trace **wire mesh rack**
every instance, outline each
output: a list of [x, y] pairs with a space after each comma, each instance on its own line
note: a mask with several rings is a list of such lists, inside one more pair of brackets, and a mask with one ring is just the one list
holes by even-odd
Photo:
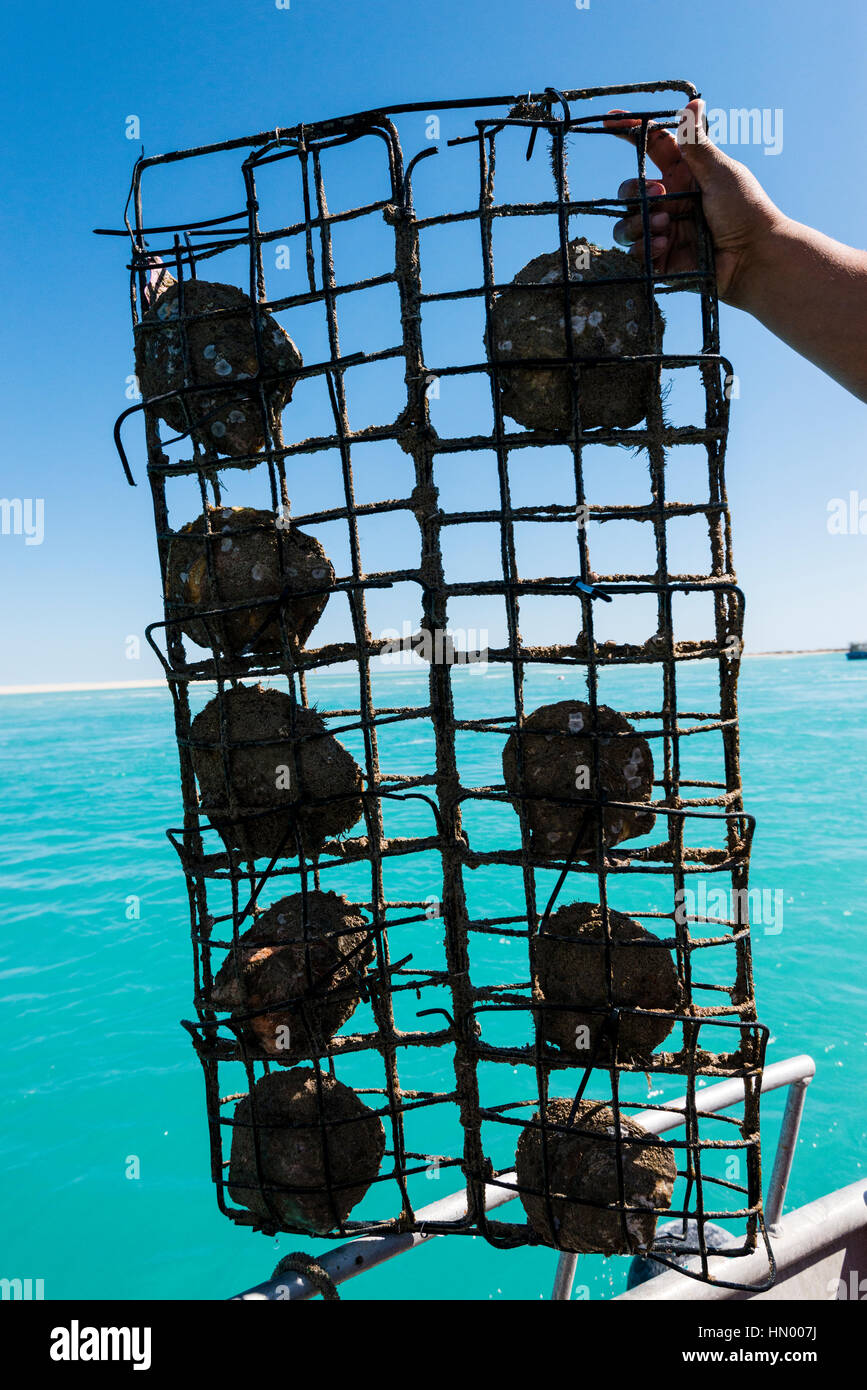
[[[724, 472], [732, 365], [721, 355], [712, 251], [696, 193], [677, 194], [677, 210], [697, 227], [697, 268], [661, 276], [634, 257], [592, 284], [592, 294], [628, 297], [639, 352], [611, 340], [588, 352], [575, 265], [592, 256], [586, 231], [640, 210], [648, 250], [647, 132], [673, 124], [672, 98], [697, 95], [685, 82], [406, 105], [138, 160], [122, 234], [131, 238], [131, 302], [142, 399], [119, 418], [114, 435], [130, 483], [123, 423], [143, 414], [166, 613], [147, 630], [174, 699], [184, 823], [168, 832], [186, 875], [192, 926], [196, 1019], [186, 1023], [204, 1070], [213, 1177], [221, 1210], [239, 1225], [324, 1235], [413, 1230], [428, 1180], [454, 1167], [466, 1180], [468, 1215], [437, 1232], [482, 1236], [492, 1244], [667, 1254], [652, 1244], [657, 1215], [689, 1222], [707, 1280], [707, 1223], [722, 1221], [739, 1237], [724, 1253], [747, 1254], [763, 1237], [758, 1106], [767, 1032], [755, 1017], [747, 903], [753, 821], [742, 806], [736, 694], [744, 605], [734, 574]], [[603, 122], [610, 97], [639, 99], [633, 147], [638, 190], [632, 198], [581, 196], [606, 176], [593, 161], [630, 157]], [[502, 338], [513, 264], [529, 250], [546, 254], [546, 273], [525, 276], [516, 309], [561, 325], [553, 349], [525, 351]], [[666, 1105], [667, 1088], [686, 1077], [685, 1136], [667, 1142], [631, 1127], [630, 1113]], [[526, 1223], [493, 1219], [483, 1191], [516, 1161]], [[702, 1115], [705, 1077], [743, 1077], [740, 1113]], [[611, 398], [638, 384], [642, 404], [624, 424], [592, 405], [591, 374]], [[497, 608], [503, 630], [483, 643], [456, 639], [455, 614], [485, 615]], [[671, 532], [697, 526], [703, 559], [678, 568]], [[178, 200], [216, 198], [230, 211], [183, 220]], [[394, 496], [377, 495], [372, 458], [406, 479]], [[518, 425], [516, 398], [537, 392], [549, 414]], [[339, 604], [345, 626], [317, 647], [309, 635]], [[460, 572], [482, 533], [494, 539], [475, 577]], [[662, 335], [690, 323], [692, 351], [664, 351]], [[533, 575], [525, 528], [535, 526], [539, 551], [555, 573]], [[632, 479], [628, 501], [606, 488], [615, 465]], [[687, 377], [691, 406], [682, 420], [667, 417]], [[628, 627], [637, 602], [653, 630], [643, 637]], [[562, 471], [555, 496], [546, 495], [548, 459]], [[683, 636], [682, 612], [693, 602], [700, 626]], [[679, 491], [669, 484], [682, 454], [690, 461]], [[397, 126], [421, 148], [406, 163]], [[621, 527], [611, 561], [599, 538]], [[171, 194], [159, 182], [179, 167], [183, 179]], [[144, 174], [155, 211], [143, 217]]]

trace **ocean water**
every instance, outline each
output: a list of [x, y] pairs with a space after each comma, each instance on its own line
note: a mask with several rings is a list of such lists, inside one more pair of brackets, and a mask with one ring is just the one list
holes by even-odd
[[[4, 928], [0, 948], [3, 1098], [0, 1276], [42, 1278], [47, 1298], [224, 1298], [266, 1277], [283, 1252], [327, 1249], [324, 1242], [287, 1235], [276, 1240], [236, 1227], [219, 1213], [211, 1180], [201, 1067], [178, 1020], [191, 1016], [192, 962], [185, 882], [164, 828], [179, 825], [179, 793], [170, 699], [163, 689], [17, 695], [0, 701], [0, 776], [4, 829], [0, 842]], [[789, 1208], [857, 1178], [863, 1172], [867, 1030], [865, 863], [867, 859], [867, 666], [835, 655], [746, 659], [741, 676], [742, 756], [747, 809], [758, 818], [751, 880], [773, 907], [753, 930], [758, 1016], [770, 1029], [769, 1061], [807, 1051], [816, 1061], [788, 1196]], [[479, 1238], [438, 1239], [343, 1287], [344, 1297], [379, 1299], [549, 1298], [557, 1256], [542, 1248], [497, 1252]], [[392, 771], [429, 767], [433, 742], [422, 720], [383, 731], [382, 765]], [[466, 671], [458, 688], [459, 711], [465, 715], [507, 712], [511, 693], [508, 675]], [[474, 970], [489, 981], [520, 977], [515, 941], [490, 936], [473, 938]], [[498, 781], [500, 739], [465, 734], [459, 748], [466, 781], [480, 786]], [[580, 1260], [577, 1282], [593, 1300], [625, 1288], [627, 1258]], [[394, 896], [422, 898], [436, 891], [436, 862], [402, 858], [388, 867]], [[466, 809], [473, 844], [494, 846], [515, 830], [509, 810], [477, 801]], [[601, 697], [625, 711], [654, 708], [650, 674], [630, 672], [611, 677]], [[513, 883], [498, 870], [469, 880], [470, 901], [476, 911], [516, 911]], [[412, 671], [378, 675], [378, 704], [425, 703], [425, 679]], [[421, 1048], [404, 1085], [448, 1089], [451, 1069], [446, 1051]], [[682, 667], [680, 708], [712, 710], [713, 670]], [[420, 1152], [457, 1152], [443, 1108], [434, 1107], [417, 1131]], [[406, 928], [398, 946], [423, 967], [439, 960], [434, 922]], [[388, 806], [389, 833], [425, 833], [431, 816], [423, 801]], [[583, 692], [551, 671], [537, 671], [528, 683], [527, 706]], [[460, 1186], [459, 1174], [446, 1167], [436, 1180], [413, 1178], [412, 1197], [419, 1206]], [[318, 680], [312, 692], [322, 707], [341, 708], [353, 702], [350, 677]], [[766, 1176], [779, 1129], [784, 1093], [776, 1092], [762, 1104]], [[522, 1081], [514, 1069], [500, 1066], [489, 1093], [520, 1099]], [[695, 743], [691, 773], [713, 775], [715, 751], [705, 734]], [[380, 1085], [364, 1055], [348, 1059], [345, 1079], [356, 1085]], [[352, 1216], [397, 1213], [377, 1189]], [[508, 1164], [509, 1128], [490, 1141], [498, 1165]], [[416, 1027], [414, 996], [402, 997], [403, 1025]], [[362, 870], [352, 870], [343, 883], [363, 893]], [[648, 1095], [645, 1078], [635, 1078], [634, 1098]], [[517, 1207], [506, 1206], [503, 1219], [522, 1219]], [[127, 1177], [133, 1155], [141, 1176]], [[135, 898], [141, 915], [128, 919]]]

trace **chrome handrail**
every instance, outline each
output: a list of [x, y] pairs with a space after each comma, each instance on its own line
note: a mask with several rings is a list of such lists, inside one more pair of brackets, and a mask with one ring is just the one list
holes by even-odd
[[[765, 1216], [772, 1235], [781, 1217], [804, 1104], [806, 1089], [815, 1074], [815, 1061], [804, 1054], [765, 1066], [762, 1077], [762, 1093], [790, 1087], [765, 1204]], [[316, 1261], [336, 1286], [429, 1240], [430, 1236], [422, 1230], [414, 1232], [364, 1236], [326, 1252]], [[233, 1301], [302, 1300], [314, 1297], [320, 1291], [306, 1276], [289, 1271], [236, 1295]], [[640, 1112], [633, 1117], [648, 1133], [661, 1134], [684, 1123], [687, 1101], [684, 1095], [656, 1109]], [[710, 1115], [744, 1100], [744, 1084], [741, 1078], [727, 1079], [701, 1090], [699, 1116]], [[458, 1221], [467, 1214], [466, 1191], [461, 1189], [417, 1211], [418, 1221]], [[485, 1185], [485, 1210], [493, 1210], [518, 1196], [515, 1171], [499, 1175], [496, 1185]], [[559, 1257], [552, 1296], [555, 1301], [569, 1301], [578, 1255], [563, 1252]]]
[[[761, 1094], [786, 1086], [789, 1090], [764, 1208], [768, 1233], [773, 1236], [781, 1216], [805, 1100], [806, 1089], [815, 1074], [815, 1062], [808, 1054], [802, 1054], [767, 1066], [763, 1071]], [[696, 1111], [699, 1118], [715, 1113], [741, 1101], [744, 1097], [743, 1079], [727, 1079], [701, 1091], [701, 1108]], [[634, 1117], [636, 1122], [651, 1133], [661, 1134], [681, 1123], [685, 1117], [686, 1097], [681, 1097], [664, 1107], [674, 1113], [669, 1116], [660, 1110], [641, 1112]], [[559, 1258], [552, 1294], [553, 1301], [568, 1301], [571, 1296], [578, 1255], [565, 1252]]]

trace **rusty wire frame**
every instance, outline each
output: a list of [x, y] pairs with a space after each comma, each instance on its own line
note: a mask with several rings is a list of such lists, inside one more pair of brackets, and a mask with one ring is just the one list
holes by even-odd
[[[347, 594], [355, 640], [293, 651], [278, 595], [243, 602], [281, 625], [281, 657], [223, 656], [211, 624], [233, 608], [229, 603], [199, 617], [214, 638], [209, 659], [190, 659], [173, 603], [146, 634], [164, 669], [174, 704], [184, 809], [184, 827], [168, 831], [187, 876], [195, 963], [197, 1020], [186, 1024], [204, 1068], [214, 1181], [221, 1210], [235, 1222], [274, 1232], [282, 1227], [256, 1150], [260, 1192], [275, 1218], [269, 1224], [227, 1201], [224, 1140], [235, 1095], [221, 1096], [221, 1067], [239, 1061], [245, 1065], [256, 1135], [255, 1080], [272, 1066], [246, 1042], [240, 1025], [254, 1013], [223, 1019], [210, 1002], [213, 951], [227, 952], [250, 921], [261, 894], [288, 878], [303, 896], [358, 861], [371, 865], [370, 926], [377, 958], [360, 985], [375, 1017], [375, 1033], [337, 1035], [313, 1064], [322, 1123], [322, 1075], [345, 1054], [376, 1051], [385, 1082], [358, 1089], [390, 1126], [392, 1167], [374, 1181], [397, 1184], [399, 1211], [378, 1220], [334, 1221], [339, 1235], [419, 1229], [406, 1181], [432, 1159], [407, 1147], [403, 1116], [432, 1104], [457, 1106], [463, 1135], [461, 1152], [436, 1156], [439, 1167], [461, 1167], [467, 1184], [468, 1213], [464, 1221], [425, 1226], [431, 1233], [480, 1234], [500, 1248], [540, 1242], [528, 1225], [489, 1219], [482, 1192], [499, 1175], [485, 1151], [484, 1124], [541, 1128], [545, 1202], [552, 1225], [546, 1138], [556, 1126], [531, 1118], [534, 1108], [544, 1114], [552, 1073], [560, 1080], [572, 1064], [545, 1044], [538, 1024], [545, 1005], [533, 985], [535, 944], [564, 886], [595, 879], [604, 927], [609, 1002], [613, 1000], [608, 880], [635, 872], [664, 875], [678, 899], [696, 873], [720, 874], [741, 904], [746, 892], [753, 825], [741, 797], [736, 689], [744, 604], [734, 573], [724, 475], [730, 365], [721, 354], [712, 250], [696, 193], [677, 196], [694, 207], [700, 250], [698, 269], [658, 278], [637, 262], [634, 283], [646, 295], [654, 332], [653, 352], [627, 359], [700, 372], [705, 401], [704, 424], [670, 425], [657, 388], [642, 428], [582, 430], [578, 389], [581, 366], [613, 359], [576, 358], [571, 325], [568, 253], [570, 218], [623, 216], [620, 198], [572, 202], [565, 165], [568, 139], [603, 134], [604, 109], [576, 117], [573, 105], [631, 94], [697, 94], [689, 83], [670, 82], [404, 106], [270, 132], [137, 161], [125, 222], [130, 241], [133, 326], [139, 329], [149, 271], [161, 256], [180, 283], [179, 322], [186, 325], [182, 287], [203, 263], [230, 248], [248, 248], [250, 300], [275, 311], [319, 303], [326, 316], [330, 358], [301, 368], [297, 376], [325, 379], [335, 428], [314, 438], [288, 440], [270, 408], [258, 312], [251, 312], [261, 370], [243, 386], [188, 385], [168, 395], [183, 402], [193, 457], [172, 463], [159, 434], [157, 397], [126, 410], [114, 433], [127, 478], [133, 481], [121, 435], [126, 417], [142, 411], [163, 579], [171, 537], [165, 487], [177, 475], [197, 478], [204, 511], [223, 502], [221, 472], [266, 468], [275, 516], [290, 507], [287, 468], [332, 448], [341, 456], [343, 504], [291, 518], [297, 527], [342, 519], [349, 530], [352, 568], [331, 590]], [[466, 802], [514, 802], [506, 788], [464, 786], [454, 743], [459, 730], [504, 737], [516, 729], [521, 779], [525, 667], [552, 662], [586, 677], [597, 788], [600, 734], [595, 726], [600, 670], [643, 662], [662, 667], [662, 708], [624, 713], [656, 724], [642, 733], [663, 749], [653, 808], [666, 835], [650, 845], [605, 850], [602, 815], [603, 794], [575, 798], [596, 821], [596, 855], [553, 861], [531, 853], [525, 795], [517, 797], [520, 849], [476, 849], [461, 825]], [[758, 1099], [767, 1032], [755, 1019], [749, 928], [743, 916], [718, 920], [715, 936], [692, 935], [689, 918], [672, 910], [633, 913], [674, 927], [662, 944], [674, 951], [685, 1003], [672, 1018], [684, 1041], [677, 1051], [654, 1053], [649, 1068], [617, 1057], [619, 1017], [640, 1009], [604, 1008], [611, 1061], [579, 1068], [566, 1089], [578, 1099], [607, 1072], [615, 1112], [649, 1108], [620, 1098], [620, 1075], [636, 1071], [687, 1076], [686, 1135], [673, 1142], [687, 1187], [683, 1208], [663, 1213], [696, 1220], [702, 1279], [710, 1280], [704, 1222], [724, 1218], [743, 1223], [743, 1240], [722, 1254], [743, 1255], [764, 1238], [772, 1283], [773, 1261], [762, 1218]], [[322, 712], [332, 733], [357, 732], [364, 741], [364, 836], [328, 843], [315, 861], [306, 858], [295, 815], [288, 813], [282, 851], [259, 869], [227, 847], [208, 849], [217, 835], [200, 811], [190, 749], [190, 684], [216, 680], [226, 767], [229, 759], [223, 696], [239, 680], [286, 676], [294, 708], [308, 703], [306, 673], [348, 661], [359, 673], [359, 704]], [[440, 300], [481, 298], [488, 330], [497, 291], [492, 236], [497, 217], [549, 215], [558, 219], [568, 349], [560, 369], [569, 374], [573, 415], [570, 434], [506, 428], [495, 352], [473, 365], [428, 364], [424, 352], [424, 308]], [[366, 591], [408, 581], [420, 587], [423, 632], [447, 632], [449, 598], [494, 593], [506, 601], [508, 644], [487, 652], [487, 661], [511, 667], [514, 709], [482, 719], [456, 718], [450, 653], [429, 657], [429, 703], [410, 707], [376, 707], [369, 663], [385, 646], [367, 627]], [[516, 559], [515, 524], [523, 520], [567, 522], [582, 505], [593, 519], [650, 521], [658, 565], [651, 575], [594, 575], [586, 529], [578, 527], [578, 575], [522, 581]], [[417, 219], [413, 203], [413, 174], [420, 160], [441, 152], [428, 145], [405, 165], [394, 116], [459, 110], [482, 111], [472, 132], [447, 144], [476, 144], [479, 170], [479, 205]], [[148, 169], [234, 150], [241, 152], [246, 208], [222, 217], [148, 229], [143, 218], [142, 177]], [[425, 901], [386, 899], [382, 865], [394, 857], [419, 854], [441, 858], [445, 971], [411, 969], [389, 949], [404, 924], [429, 920]], [[328, 212], [322, 155], [333, 147], [369, 138], [383, 143], [391, 196], [334, 214]], [[544, 202], [499, 205], [495, 199], [496, 142], [501, 130], [527, 128], [529, 159], [540, 130], [550, 139], [556, 197]], [[455, 291], [424, 293], [420, 232], [463, 220], [479, 225], [482, 281]], [[585, 488], [582, 451], [589, 444], [628, 445], [648, 454], [652, 501], [646, 505], [594, 505]], [[526, 447], [566, 443], [574, 463], [575, 505], [512, 506], [509, 456]], [[400, 298], [400, 342], [379, 352], [340, 354], [340, 297], [383, 284], [395, 284]], [[494, 431], [441, 438], [431, 424], [427, 382], [470, 373], [488, 375]], [[266, 448], [252, 457], [219, 457], [197, 429], [196, 394], [242, 397], [261, 411]], [[444, 512], [439, 505], [434, 463], [440, 453], [482, 451], [496, 454], [500, 499], [496, 509]], [[394, 229], [394, 271], [343, 284], [335, 276], [331, 230], [336, 223], [378, 214]], [[346, 406], [346, 378], [357, 366], [391, 358], [405, 363], [406, 402], [394, 420], [354, 431]], [[408, 497], [364, 504], [355, 500], [352, 452], [357, 443], [394, 440], [413, 460], [416, 484]], [[359, 518], [396, 511], [412, 513], [419, 526], [421, 558], [416, 569], [364, 572], [359, 545]], [[441, 555], [443, 528], [490, 520], [500, 527], [502, 575], [483, 583], [450, 583]], [[388, 723], [429, 720], [437, 745], [435, 774], [386, 774], [380, 769], [377, 733]], [[594, 602], [624, 594], [653, 594], [659, 629], [645, 644], [596, 642]], [[519, 636], [522, 597], [573, 594], [582, 629], [574, 642], [528, 647]], [[664, 354], [652, 308], [656, 297], [688, 288], [699, 294], [703, 345], [694, 356]], [[472, 940], [493, 934], [527, 939], [532, 984], [474, 985]], [[520, 873], [524, 906], [508, 916], [472, 917], [467, 906], [465, 874], [487, 865], [511, 866]], [[304, 202], [304, 220], [286, 227], [261, 228], [255, 176], [264, 165], [298, 170]], [[666, 523], [684, 515], [705, 516], [712, 555], [709, 575], [670, 575]], [[293, 235], [304, 237], [308, 291], [268, 300], [262, 247]], [[708, 501], [667, 501], [666, 452], [680, 444], [701, 444], [707, 455]], [[402, 1090], [397, 1057], [414, 1046], [450, 1049], [456, 1085], [443, 1091]], [[506, 1104], [484, 1105], [477, 1078], [480, 1061], [533, 1069], [536, 1095]], [[713, 1117], [725, 1138], [706, 1138], [697, 1077], [743, 1076], [743, 1113]], [[678, 666], [702, 659], [717, 663], [720, 707], [709, 712], [678, 708]], [[393, 996], [447, 985], [451, 1009], [419, 1009], [419, 1017], [440, 1013], [443, 1026], [410, 1032], [395, 1027]], [[681, 778], [681, 740], [719, 733], [724, 753], [725, 782]], [[675, 594], [712, 594], [715, 629], [700, 641], [676, 641], [672, 609]], [[386, 838], [382, 802], [416, 797], [430, 808], [435, 834]], [[501, 1046], [484, 1040], [483, 1020], [490, 1011], [530, 1013], [533, 1045]], [[735, 978], [728, 988], [693, 978], [693, 953], [722, 944], [735, 950]], [[649, 247], [646, 153], [649, 123], [670, 125], [675, 109], [642, 110], [635, 144], [645, 247]], [[745, 1185], [708, 1175], [701, 1161], [713, 1149], [745, 1154]], [[627, 1235], [621, 1132], [614, 1129], [621, 1229]], [[214, 913], [208, 885], [230, 888], [231, 912]], [[538, 899], [536, 872], [560, 869], [554, 892]], [[725, 846], [687, 843], [690, 830], [707, 838], [722, 827]], [[713, 1193], [736, 1192], [736, 1210], [716, 1210]], [[728, 1002], [701, 1006], [693, 989], [714, 990]], [[326, 1137], [324, 1183], [333, 1194]], [[187, 382], [191, 382], [187, 335], [182, 330]], [[210, 541], [206, 546], [212, 585], [217, 584]]]

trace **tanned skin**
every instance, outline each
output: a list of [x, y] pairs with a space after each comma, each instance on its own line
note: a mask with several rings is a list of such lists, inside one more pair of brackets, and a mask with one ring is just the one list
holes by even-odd
[[[682, 111], [676, 136], [656, 126], [648, 130], [647, 151], [661, 174], [660, 180], [646, 180], [648, 198], [700, 189], [705, 216], [713, 239], [719, 295], [723, 301], [752, 314], [782, 340], [862, 400], [867, 402], [867, 253], [841, 243], [784, 215], [770, 199], [752, 173], [713, 144], [704, 127], [704, 103], [696, 98]], [[661, 274], [697, 268], [697, 235], [688, 202], [669, 201], [650, 215], [651, 251], [654, 270]], [[642, 263], [645, 253], [640, 210], [625, 217], [614, 228], [614, 238]], [[640, 121], [624, 112], [610, 112], [605, 124], [611, 133], [631, 141]], [[639, 195], [637, 178], [622, 183], [618, 197], [626, 199]]]

